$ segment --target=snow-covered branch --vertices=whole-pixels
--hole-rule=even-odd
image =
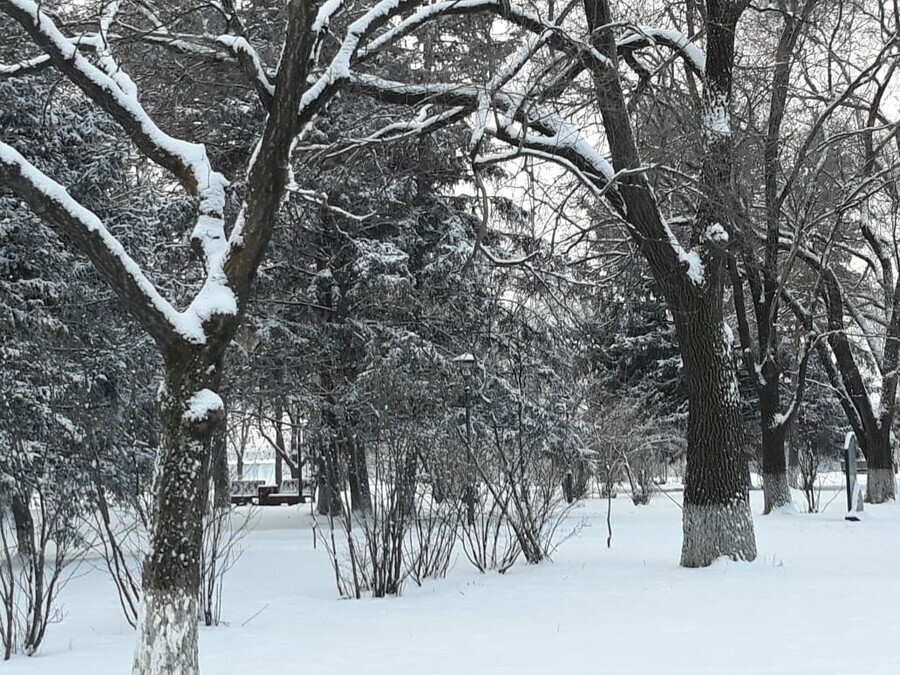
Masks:
[[[702,50],[680,31],[673,29],[665,29],[646,26],[632,26],[632,32],[616,42],[618,52],[631,51],[657,45],[666,46],[682,56],[687,66],[697,75],[703,77],[706,67],[706,57]]]
[[[221,35],[214,38],[216,43],[227,48],[232,55],[237,59],[249,79],[253,84],[261,101],[266,109],[270,106],[274,91],[274,87],[256,50],[245,37],[232,35]]]
[[[125,251],[119,241],[112,236],[97,216],[73,199],[64,188],[35,167],[13,148],[0,141],[0,181],[9,186],[26,201],[34,212],[39,214],[77,243],[101,274],[120,297],[127,308],[156,340],[162,344],[170,343],[179,336],[190,341],[203,342],[203,328],[191,315],[181,314],[161,295],[135,262]]]
[[[611,66],[610,60],[601,54],[588,43],[580,40],[560,29],[556,23],[546,21],[538,14],[522,6],[503,0],[444,0],[423,7],[367,44],[359,52],[359,60],[363,60],[382,50],[384,47],[413,32],[422,25],[440,16],[462,15],[483,12],[492,12],[507,21],[536,35],[542,36],[542,40],[552,47],[573,56],[593,61],[605,67]]]
[[[32,58],[23,60],[13,64],[0,64],[0,80],[29,75],[43,70],[52,65],[52,61],[48,55],[44,54]]]

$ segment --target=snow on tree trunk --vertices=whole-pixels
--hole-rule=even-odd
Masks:
[[[144,588],[138,624],[139,640],[133,663],[133,673],[143,675],[193,675],[199,673],[198,646],[198,595],[175,589],[168,591]]]
[[[866,501],[873,504],[880,504],[896,498],[896,481],[893,469],[875,469],[869,468],[867,475],[867,486]]]
[[[788,477],[786,470],[778,473],[763,473],[764,514],[768,514],[775,510],[781,509],[792,505],[792,499]]]
[[[142,603],[139,619],[139,637],[133,663],[133,675],[193,675],[199,672],[198,649],[198,608],[202,547],[202,520],[207,501],[209,481],[209,460],[213,441],[224,412],[222,401],[214,391],[219,382],[220,363],[210,361],[200,352],[167,359],[166,380],[160,391],[161,455],[159,459],[150,548],[144,567]]]
[[[756,558],[756,545],[748,498],[749,474],[747,459],[742,447],[736,369],[721,319],[721,309],[714,303],[701,300],[693,313],[682,312],[675,316],[682,350],[689,402],[687,462],[683,511],[683,540],[681,564],[686,567],[705,567],[721,556],[750,561]]]

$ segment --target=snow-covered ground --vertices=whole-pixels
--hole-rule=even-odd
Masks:
[[[226,578],[224,616],[228,625],[201,629],[201,661],[205,675],[282,673],[344,675],[479,675],[672,673],[723,675],[900,673],[900,575],[900,504],[867,508],[863,523],[844,522],[844,495],[839,495],[823,514],[756,516],[759,559],[751,564],[723,561],[701,571],[678,568],[681,494],[658,495],[649,507],[634,507],[624,494],[613,500],[613,548],[606,548],[606,502],[593,499],[573,512],[571,523],[583,523],[580,533],[563,544],[550,564],[531,567],[521,563],[505,575],[479,575],[461,558],[446,578],[418,588],[410,583],[401,599],[337,600],[327,555],[313,548],[308,507],[263,508],[255,526],[243,539],[244,554]],[[65,619],[51,628],[40,655],[0,665],[0,671],[14,675],[121,675],[129,672],[134,635],[119,614],[114,589],[103,571],[86,563],[64,591]],[[755,514],[761,513],[761,492],[752,492]]]

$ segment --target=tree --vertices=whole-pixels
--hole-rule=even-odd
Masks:
[[[748,4],[739,0],[708,0],[705,13],[706,56],[678,30],[642,29],[616,41],[617,25],[609,1],[588,0],[582,5],[588,40],[577,39],[578,21],[565,24],[566,14],[548,21],[521,7],[504,4],[502,16],[535,36],[500,67],[485,86],[409,85],[360,76],[356,80],[357,87],[382,98],[408,104],[440,102],[476,111],[477,122],[470,145],[474,168],[526,154],[555,162],[573,172],[586,187],[605,202],[619,218],[646,261],[674,319],[684,365],[689,404],[688,437],[682,564],[690,567],[707,565],[720,555],[749,560],[757,555],[748,501],[748,468],[741,441],[735,364],[732,359],[730,337],[723,320],[723,292],[727,271],[726,245],[734,228],[733,154],[730,110],[736,26]],[[672,47],[684,60],[693,77],[703,77],[703,96],[697,114],[702,152],[693,217],[689,217],[691,250],[682,246],[662,211],[664,203],[656,196],[637,145],[618,55],[657,42]],[[601,120],[612,160],[611,165],[580,133],[575,122],[567,122],[550,107],[564,103],[562,96],[573,82],[587,83],[581,74],[590,79],[592,113]],[[480,154],[485,140],[492,138],[514,147],[511,151]],[[465,12],[479,6],[493,11],[492,2],[468,4]],[[552,53],[547,59],[531,58],[542,49]],[[410,19],[401,30],[410,31],[417,25]],[[524,67],[531,62],[538,64],[530,72]]]
[[[242,32],[241,19],[228,2],[210,18],[221,29],[217,35],[202,34],[210,23],[177,8],[133,8],[120,3],[106,4],[94,17],[78,16],[79,8],[61,7],[54,13],[30,0],[1,0],[0,11],[18,25],[21,47],[13,66],[4,67],[4,76],[26,76],[51,67],[81,94],[112,117],[143,155],[193,198],[195,217],[190,246],[200,260],[199,289],[193,292],[184,311],[176,309],[178,294],[161,292],[139,260],[129,255],[99,216],[67,192],[66,188],[9,143],[0,141],[0,182],[82,251],[119,298],[122,306],[155,341],[165,367],[160,395],[161,452],[150,551],[144,570],[140,636],[134,662],[135,673],[198,672],[196,615],[202,541],[201,525],[207,501],[210,450],[225,413],[220,392],[226,351],[250,302],[252,281],[264,255],[289,178],[289,162],[294,142],[349,77],[350,64],[383,23],[406,9],[406,3],[388,0],[373,5],[347,24],[337,47],[326,49],[322,44],[339,5],[293,0],[286,5],[279,63],[272,76]],[[244,68],[266,113],[253,153],[233,169],[247,180],[239,195],[212,161],[204,144],[171,136],[152,117],[152,106],[142,104],[137,83],[115,57],[119,39],[113,26],[140,41],[213,63],[222,51]],[[151,87],[164,71],[158,69],[146,75],[150,82],[148,100],[165,104],[165,87]],[[238,203],[230,231],[225,230],[230,195]],[[311,70],[320,57],[328,63],[316,74]],[[38,57],[28,52],[33,46],[43,51]],[[369,45],[368,54],[378,51],[378,45]],[[174,29],[183,20],[184,34]]]

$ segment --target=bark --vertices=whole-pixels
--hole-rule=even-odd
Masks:
[[[632,234],[663,292],[674,318],[682,354],[689,401],[687,465],[685,483],[682,565],[688,567],[706,566],[722,554],[736,559],[753,560],[757,554],[748,500],[749,472],[741,441],[736,368],[725,334],[722,307],[725,253],[704,239],[707,228],[715,224],[728,229],[732,220],[733,193],[729,110],[734,49],[734,29],[746,4],[728,0],[709,0],[707,7],[708,50],[703,109],[705,155],[701,177],[701,197],[691,242],[699,247],[703,268],[703,279],[687,273],[683,261],[671,243],[671,233],[666,226],[646,177],[640,172],[623,176],[617,183],[616,198],[625,204],[618,212],[630,223]],[[641,165],[616,67],[592,66],[595,96],[604,124],[615,171],[629,171]],[[593,46],[615,65],[616,47],[612,30],[603,28],[615,23],[607,0],[583,0]]]
[[[788,474],[785,470],[778,473],[763,473],[764,510],[764,514],[769,514],[770,512],[792,506],[792,500]]]
[[[339,479],[338,450],[336,441],[333,437],[324,440],[322,454],[319,459],[319,469],[317,473],[317,489],[316,504],[318,513],[322,515],[340,516],[343,510]]]
[[[868,434],[859,441],[867,463],[867,484],[866,501],[873,504],[877,504],[896,499],[896,483],[892,452],[889,433],[879,432]]]
[[[197,641],[197,617],[201,570],[203,516],[206,509],[209,484],[209,461],[214,439],[223,423],[223,409],[210,409],[202,415],[187,415],[192,397],[203,389],[218,390],[222,359],[202,349],[183,346],[167,353],[165,382],[160,394],[161,455],[158,467],[156,497],[149,553],[144,566],[142,600],[138,629],[139,637],[133,664],[134,675],[161,675],[165,673],[195,674],[199,672]]]
[[[878,468],[874,469],[870,467],[867,474],[867,486],[866,501],[870,503],[877,504],[893,500],[896,498],[896,479],[893,469],[888,469]]]
[[[365,447],[357,438],[347,438],[344,445],[348,456],[348,478],[351,502],[351,510],[355,512],[368,512],[372,510],[372,504],[367,461]]]
[[[29,500],[28,496],[17,491],[13,493],[11,501],[11,509],[16,532],[16,536],[19,555],[29,560],[34,554],[34,521],[28,504]]]
[[[230,508],[230,487],[225,424],[217,425],[212,444],[212,452],[210,469],[211,479],[214,491],[214,508]]]
[[[775,386],[763,388],[760,392],[760,404],[762,420],[762,463],[764,502],[764,514],[768,514],[773,510],[779,509],[792,503],[791,493],[788,484],[786,447],[785,449],[786,425],[774,423],[774,417],[779,406],[778,402],[777,379]],[[765,389],[773,390],[771,399]]]
[[[678,314],[676,320],[687,382],[689,405],[687,464],[685,478],[683,525],[684,533],[681,561],[683,567],[707,566],[720,556],[727,556],[733,559],[752,560],[757,556],[752,520],[749,507],[749,468],[741,441],[739,400],[735,368],[719,312],[712,312],[706,316]]]

